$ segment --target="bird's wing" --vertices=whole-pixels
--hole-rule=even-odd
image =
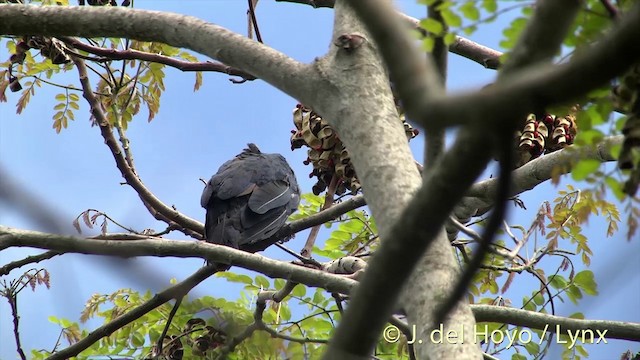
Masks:
[[[287,220],[289,213],[288,209],[283,206],[271,210],[264,214],[258,214],[251,211],[243,211],[241,214],[241,221],[243,232],[241,243],[237,245],[239,246],[256,243],[268,238],[277,232]]]
[[[288,204],[294,194],[292,189],[289,183],[283,180],[275,180],[259,186],[255,186],[252,190],[252,192],[248,202],[249,209],[259,214],[263,214],[272,209],[282,207]]]
[[[253,180],[254,165],[246,160],[235,159],[224,164],[220,169],[209,181],[203,191],[201,198],[201,207],[206,208],[210,201],[212,196],[222,200],[227,200],[232,198],[250,194],[256,185]]]

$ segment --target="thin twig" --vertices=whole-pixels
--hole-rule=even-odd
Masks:
[[[323,211],[328,209],[333,205],[335,192],[338,186],[339,178],[336,174],[334,174],[327,189],[327,194],[326,192],[324,203],[320,211]],[[306,242],[303,248],[300,253],[304,257],[310,258],[316,239],[320,229],[321,224],[318,224],[311,229],[310,233]]]
[[[29,256],[23,259],[11,262],[1,267],[0,268],[0,276],[8,275],[10,271],[28,264],[35,263],[55,257],[55,256],[63,254],[62,252],[54,251],[47,251],[43,253],[38,255]]]
[[[180,231],[190,236],[197,238],[201,238],[203,227],[201,223],[185,215],[166,205],[151,192],[146,187],[128,164],[112,132],[105,114],[102,110],[101,104],[92,91],[85,65],[82,59],[72,58],[78,71],[83,90],[83,95],[91,107],[91,112],[94,117],[102,135],[114,158],[117,167],[126,181],[137,193],[146,207],[155,218],[170,225],[176,225]]]
[[[169,329],[171,323],[181,304],[181,303],[184,298],[184,296],[176,298],[177,299],[170,313],[169,314],[167,321],[160,337],[159,337],[158,341],[156,345],[158,354],[162,354],[162,351],[164,339]]]
[[[22,360],[28,360],[22,348],[19,331],[19,317],[17,307],[17,292],[11,291],[6,297],[9,303],[11,310],[13,321],[13,329],[17,352]]]
[[[132,49],[120,50],[105,48],[84,43],[74,38],[61,36],[57,38],[75,48],[81,50],[104,57],[103,62],[114,60],[140,60],[158,63],[170,66],[185,72],[196,71],[208,71],[224,73],[233,76],[239,76],[246,81],[256,80],[254,76],[241,70],[228,66],[218,62],[191,62],[177,59],[163,55],[144,52]]]
[[[256,36],[256,40],[260,43],[263,43],[263,41],[260,33],[258,24],[255,12],[255,3],[256,5],[258,0],[248,0],[248,5],[249,9],[247,13],[249,17],[254,31]]]

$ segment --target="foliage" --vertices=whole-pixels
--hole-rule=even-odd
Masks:
[[[496,251],[488,256],[469,289],[471,303],[507,306],[517,303],[507,291],[515,278],[525,272],[539,280],[539,288],[522,298],[520,308],[538,312],[553,312],[554,301],[567,299],[577,304],[585,295],[596,296],[598,292],[593,272],[587,269],[576,272],[576,260],[589,267],[593,254],[582,228],[593,215],[602,217],[607,224],[604,236],[609,237],[618,231],[621,216],[617,206],[605,198],[609,191],[626,203],[628,238],[634,237],[640,212],[636,207],[637,199],[625,197],[621,189],[625,174],[618,170],[603,171],[600,161],[580,160],[571,168],[574,181],[581,181],[592,188],[580,190],[569,184],[552,203],[544,203],[529,228],[519,225],[505,227],[502,238],[495,242]],[[344,299],[320,289],[312,289],[298,283],[282,301],[268,301],[261,320],[270,330],[257,330],[245,337],[242,333],[255,322],[258,296],[266,291],[281,291],[287,286],[283,279],[270,280],[263,276],[222,272],[217,276],[245,287],[235,301],[207,296],[183,301],[171,323],[167,334],[181,339],[186,360],[196,356],[211,358],[224,354],[230,359],[305,358],[316,359],[340,319]],[[95,54],[76,49],[99,79],[95,89],[110,126],[117,130],[126,150],[126,131],[129,124],[140,116],[143,106],[150,122],[160,110],[161,97],[165,89],[166,64],[136,59],[94,58]],[[79,86],[56,83],[56,76],[76,69],[71,61],[55,65],[42,49],[30,48],[20,62],[5,61],[0,67],[8,70],[0,73],[0,101],[7,101],[4,92],[14,83],[23,88],[15,106],[18,114],[31,104],[37,88],[49,86],[60,88],[53,111],[53,128],[58,134],[75,120],[82,90]],[[419,25],[430,34],[422,39],[425,51],[432,51],[436,38],[441,38],[450,46],[458,33],[470,35],[481,25],[492,21],[502,14],[518,9],[522,12],[503,32],[502,47],[508,51],[514,46],[531,14],[530,1],[505,5],[495,0],[470,1],[422,0],[440,14],[440,20],[426,17]],[[141,358],[149,356],[160,338],[169,317],[171,305],[166,303],[89,347],[77,359],[85,359],[108,355]],[[377,249],[380,240],[375,222],[366,210],[352,210],[325,225],[328,235],[322,245],[313,248],[313,254],[320,260],[331,260],[349,256],[367,257]],[[105,323],[152,298],[150,291],[143,294],[130,289],[121,289],[111,294],[96,294],[88,300],[78,322],[51,316],[49,320],[61,328],[61,336],[66,344],[73,344],[90,334],[82,324],[93,318]],[[579,134],[576,140],[576,148],[593,145],[606,136],[620,131],[608,88],[588,94],[578,115]],[[612,23],[600,1],[589,0],[577,19],[570,36],[565,41],[564,57],[570,57],[592,41]],[[188,52],[160,43],[103,38],[85,40],[88,45],[115,51],[133,50],[197,63],[198,59]],[[396,343],[379,341],[375,355],[381,359],[408,359],[405,335]],[[299,210],[288,219],[293,222],[316,214],[323,208],[324,196],[303,194]],[[512,359],[526,359],[525,354],[536,356],[543,351],[538,342],[516,342]],[[97,226],[97,218],[104,217],[102,225],[105,234],[108,215],[96,210],[88,210],[81,215],[87,227]],[[520,327],[494,323],[484,323],[477,326],[505,334],[522,331]],[[203,352],[197,340],[212,328],[220,342],[212,342]],[[21,38],[5,38],[5,45],[11,54],[18,54],[20,44],[29,40]],[[563,359],[586,357],[588,353],[581,345],[563,352]],[[454,250],[462,265],[472,252],[469,244],[464,242]],[[504,346],[495,343],[486,351],[494,355],[504,353]],[[560,259],[560,265],[552,272],[543,260]],[[51,352],[33,350],[32,359],[45,359]],[[196,72],[194,91],[202,87],[202,72]],[[38,277],[26,277],[19,281],[31,285]],[[520,254],[523,248],[534,254],[527,258]],[[197,327],[191,326],[194,319],[205,319]],[[507,247],[508,237],[516,244],[514,248]],[[539,342],[551,343],[548,335]],[[230,347],[234,338],[240,342]],[[56,343],[55,350],[64,345]],[[541,331],[533,331],[541,338]]]

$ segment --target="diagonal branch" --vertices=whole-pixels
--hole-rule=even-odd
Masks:
[[[113,134],[107,118],[102,109],[102,105],[93,92],[89,80],[86,67],[83,60],[73,57],[73,60],[78,70],[80,80],[83,90],[83,95],[89,104],[92,113],[103,137],[113,156],[117,167],[126,181],[136,192],[144,204],[156,219],[167,222],[170,226],[175,225],[188,235],[198,238],[202,236],[202,224],[196,220],[189,217],[181,213],[165,204],[152,193],[142,182],[129,165]]]
[[[44,260],[50,259],[58,255],[62,254],[61,252],[53,251],[48,251],[41,254],[30,256],[23,259],[11,262],[1,267],[0,268],[0,277],[8,274],[12,270],[23,266],[29,264],[33,263],[37,263]]]
[[[149,300],[123,315],[120,316],[108,323],[101,326],[93,331],[86,337],[74,344],[62,350],[51,355],[47,360],[61,360],[68,359],[77,355],[102,338],[110,335],[119,329],[143,316],[158,307],[175,298],[180,298],[185,295],[193,288],[216,272],[216,266],[212,265],[201,268],[185,280],[162,291]]]
[[[616,161],[609,150],[616,145],[622,144],[623,135],[607,137],[593,146],[578,147],[574,145],[533,160],[512,172],[512,184],[510,196],[514,196],[534,188],[538,185],[552,178],[554,174],[558,175],[569,173],[572,164],[581,159],[593,159],[603,162]],[[474,216],[479,216],[487,212],[494,204],[493,198],[496,192],[498,179],[493,178],[478,182],[472,186],[454,211],[455,217],[459,219],[468,219]],[[458,231],[449,225],[448,230],[450,240],[455,240]]]
[[[89,53],[103,57],[100,61],[121,60],[140,60],[164,64],[185,72],[190,71],[208,71],[219,72],[234,76],[239,76],[247,80],[253,80],[256,78],[243,71],[218,62],[193,62],[176,59],[171,57],[159,54],[149,53],[133,49],[120,50],[95,46],[85,43],[75,38],[62,36],[57,38],[76,49],[85,51]]]
[[[514,74],[504,81],[482,91],[468,92],[462,94],[423,102],[418,110],[419,116],[413,118],[427,128],[431,126],[440,127],[481,121],[485,127],[499,127],[516,119],[524,113],[529,113],[539,108],[568,103],[605,84],[613,78],[622,74],[640,58],[640,44],[637,40],[637,35],[640,31],[640,3],[635,3],[619,24],[601,38],[597,43],[577,54],[567,63],[551,66],[544,64],[531,66]]]

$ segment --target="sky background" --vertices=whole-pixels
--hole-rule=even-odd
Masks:
[[[166,67],[166,91],[163,95],[159,114],[148,124],[144,111],[131,123],[128,132],[138,172],[146,186],[161,199],[191,217],[204,221],[204,212],[199,203],[203,185],[199,179],[208,179],[223,162],[233,157],[250,142],[254,142],[265,152],[278,152],[286,157],[296,173],[303,192],[310,192],[314,181],[306,176],[312,169],[301,162],[306,158],[306,150],[291,151],[289,140],[293,126],[291,112],[297,101],[260,81],[232,84],[223,73],[205,73],[202,90],[193,93],[194,74]],[[75,120],[58,135],[51,127],[55,95],[61,90],[47,86],[39,89],[22,115],[15,115],[15,105],[19,94],[7,92],[9,102],[0,104],[0,166],[19,183],[55,210],[58,216],[69,223],[88,207],[100,210],[122,223],[137,230],[149,228],[162,231],[165,227],[151,217],[131,187],[119,185],[123,180],[96,127],[90,127],[88,108],[81,99]],[[60,329],[46,319],[51,315],[77,321],[87,299],[94,293],[110,293],[121,288],[158,291],[167,286],[171,278],[183,280],[203,264],[198,259],[146,258],[133,261],[134,266],[122,268],[100,256],[66,255],[35,265],[47,268],[51,274],[51,290],[39,287],[35,292],[23,291],[18,298],[23,346],[28,353],[32,349],[52,349]],[[595,273],[600,296],[584,298],[576,307],[570,302],[556,302],[556,314],[566,316],[580,310],[587,318],[640,322],[640,240],[629,242],[625,239],[626,227],[622,222],[615,236],[606,239],[606,223],[593,217],[584,230],[594,254],[590,268]],[[263,0],[256,9],[261,33],[266,44],[302,62],[308,63],[325,54],[330,44],[334,10]],[[247,32],[246,2],[234,0],[138,1],[136,7],[193,15],[242,34]],[[450,56],[448,84],[451,91],[480,87],[494,80],[495,72],[454,54]],[[556,197],[557,189],[548,182],[521,196],[528,210],[511,211],[509,222],[528,227],[542,202]],[[506,14],[493,23],[482,26],[470,39],[500,50],[501,29],[520,13],[516,10]],[[7,301],[0,302],[0,360],[17,359]],[[211,278],[199,285],[190,295],[238,298],[241,287],[218,278]],[[613,359],[629,348],[640,352],[640,345],[628,342],[611,340],[607,343],[587,347],[592,359]],[[38,224],[0,203],[0,224],[25,229],[38,229]],[[538,283],[528,275],[520,275],[508,294],[517,307]],[[28,249],[8,249],[0,253],[0,265],[40,252]],[[402,0],[397,5],[410,16],[423,17],[426,9],[412,1]],[[79,84],[75,70],[52,79],[61,84]],[[410,142],[417,160],[422,162],[423,134]],[[302,232],[286,245],[297,252],[302,248],[308,232]],[[263,253],[269,257],[292,260],[283,250],[272,248]],[[0,47],[0,60],[5,61],[10,55],[3,43]],[[556,262],[548,261],[543,264],[548,273],[555,270]],[[0,280],[15,279],[22,271],[15,270]],[[574,251],[574,245],[560,243],[561,248]],[[93,320],[85,325],[91,330],[99,325]],[[167,238],[186,239],[178,233],[172,233]],[[552,351],[548,359],[559,358],[559,351]],[[560,189],[572,181],[564,176]],[[577,271],[585,267],[577,260]]]

